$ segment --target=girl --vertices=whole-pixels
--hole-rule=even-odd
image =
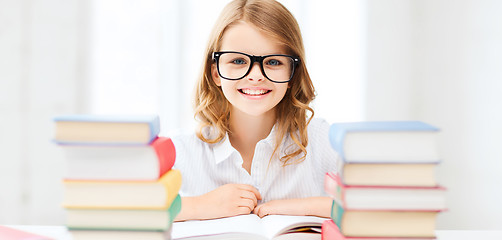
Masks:
[[[182,199],[182,210],[175,220],[208,219],[253,213],[261,217],[270,214],[330,216],[332,200],[323,193],[323,179],[326,172],[334,171],[338,156],[329,145],[328,134],[329,125],[324,120],[312,119],[313,111],[308,105],[315,97],[314,88],[306,68],[303,44],[299,27],[294,17],[284,6],[274,0],[234,0],[225,7],[212,32],[205,54],[206,59],[196,87],[195,104],[195,116],[201,126],[196,134],[172,137],[178,153],[174,168],[182,170],[183,182],[180,192]]]

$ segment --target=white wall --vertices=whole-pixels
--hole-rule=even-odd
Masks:
[[[421,11],[425,20],[418,25],[422,49],[417,49],[417,66],[421,66],[415,77],[417,84],[417,114],[443,127],[442,145],[444,158],[440,178],[450,189],[448,195],[450,211],[440,218],[441,227],[448,227],[478,229],[502,229],[502,192],[500,188],[502,164],[502,106],[502,32],[502,2],[493,0],[473,1],[445,1],[428,1],[421,3]]]
[[[366,7],[367,11],[365,66],[365,92],[364,96],[365,114],[364,120],[407,120],[417,118],[414,115],[412,87],[413,83],[412,75],[412,71],[416,66],[414,64],[413,47],[413,37],[412,35],[414,27],[413,18],[413,1],[390,0],[378,1],[373,1],[369,0]]]
[[[80,59],[82,49],[80,34],[82,30],[81,21],[85,8],[84,1],[54,0],[12,1],[0,1],[0,159],[0,224],[31,224],[35,223],[58,224],[62,222],[63,211],[60,206],[63,159],[51,141],[53,130],[51,119],[54,115],[65,112],[77,112],[81,105],[82,79]]]
[[[423,120],[442,128],[440,139],[443,161],[438,169],[439,182],[447,187],[448,211],[440,214],[438,221],[438,229],[502,229],[502,192],[499,187],[501,181],[502,131],[502,111],[500,105],[502,99],[502,2],[493,0],[476,1],[472,0],[455,1],[443,0],[410,1],[391,0],[387,1],[368,1],[368,35],[366,101],[366,120],[411,119]]]

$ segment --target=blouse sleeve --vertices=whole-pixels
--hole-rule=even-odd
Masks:
[[[185,154],[184,153],[184,145],[180,136],[178,136],[174,135],[176,136],[171,136],[171,140],[172,140],[175,147],[176,155],[176,159],[174,163],[173,169],[182,169],[182,166],[184,162],[183,158]]]
[[[337,163],[341,160],[338,153],[331,147],[329,140],[329,132],[330,124],[323,119],[313,119],[309,127],[310,127],[309,131],[311,134],[309,137],[309,141],[312,145],[313,155],[317,165],[319,173],[324,177],[324,173],[330,172],[337,171]]]

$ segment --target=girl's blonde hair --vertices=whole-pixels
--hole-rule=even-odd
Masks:
[[[220,50],[222,37],[227,28],[238,21],[244,21],[253,25],[285,46],[288,54],[296,56],[301,60],[296,69],[293,79],[288,83],[289,87],[284,97],[276,107],[277,127],[276,143],[274,151],[275,154],[284,137],[289,136],[294,142],[296,146],[288,146],[285,156],[280,157],[284,165],[290,164],[292,159],[299,157],[295,162],[304,161],[306,154],[306,147],[308,143],[307,127],[314,114],[313,109],[308,105],[315,97],[315,91],[305,64],[305,55],[302,37],[298,23],[292,14],[281,4],[274,0],[234,0],[227,5],[220,15],[211,33],[205,54],[205,62],[195,90],[195,117],[199,122],[199,128],[196,134],[200,139],[208,143],[216,143],[221,141],[229,130],[230,103],[226,99],[220,87],[216,85],[212,78],[211,69],[213,62],[212,53]],[[214,134],[204,134],[203,130],[210,125]],[[310,111],[310,117],[306,112]]]

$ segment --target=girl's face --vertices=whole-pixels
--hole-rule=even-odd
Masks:
[[[238,112],[242,112],[252,116],[270,115],[275,116],[274,107],[282,100],[288,88],[288,83],[275,83],[268,80],[261,71],[259,63],[254,63],[248,75],[239,80],[227,80],[220,77],[215,64],[212,67],[212,77],[216,84],[221,87],[225,97],[232,105],[231,111],[235,114]],[[286,54],[284,47],[269,37],[265,35],[252,25],[242,21],[228,28],[224,34],[220,51],[234,51],[259,56],[275,54]]]

